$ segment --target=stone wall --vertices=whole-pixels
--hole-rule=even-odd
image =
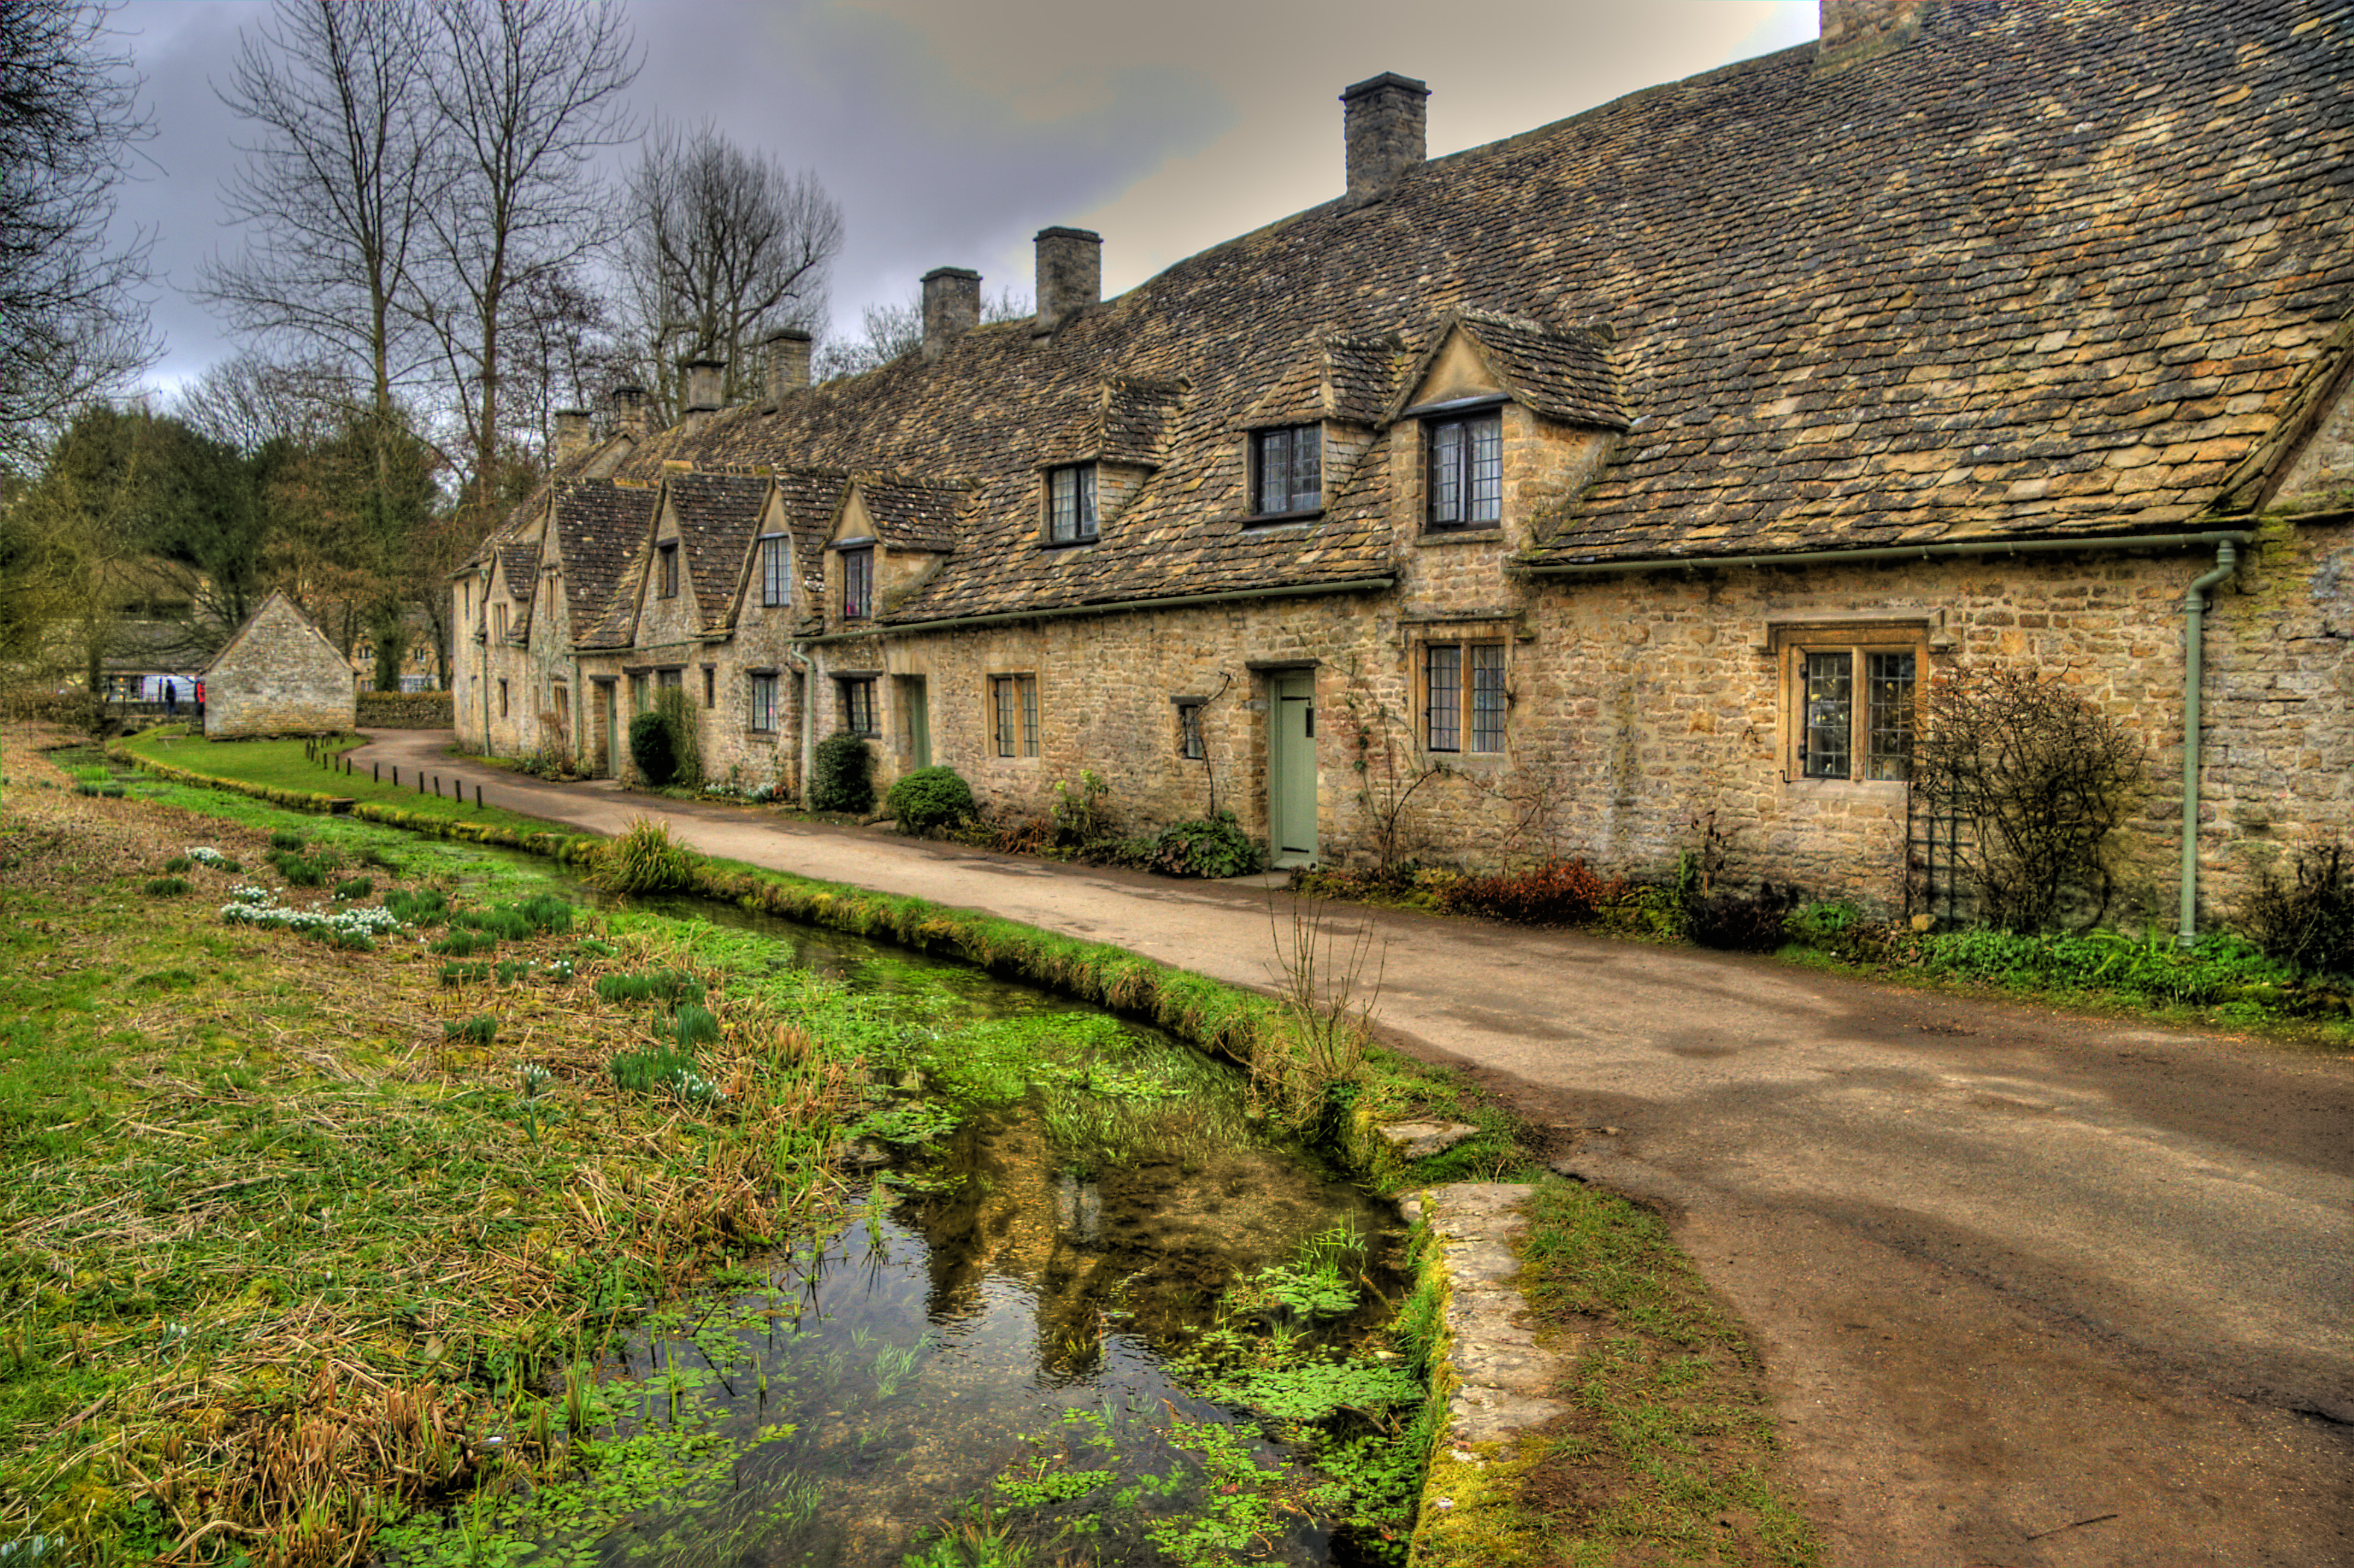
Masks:
[[[348,731],[355,718],[355,682],[349,663],[288,600],[273,593],[206,671],[207,696],[205,732],[208,738],[230,738]]]
[[[401,693],[369,692],[358,694],[356,721],[361,727],[428,729],[452,728],[454,720],[454,694],[450,691]]]

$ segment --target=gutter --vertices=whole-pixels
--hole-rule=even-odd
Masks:
[[[1999,555],[2176,548],[2199,546],[2250,543],[2255,535],[2246,529],[2157,535],[2085,536],[2081,538],[1989,539],[1855,549],[1700,556],[1588,561],[1522,567],[1519,569],[1527,576],[1588,577],[1702,567],[1714,568],[1844,564]]]
[[[2197,836],[2200,800],[2200,703],[2203,665],[2203,620],[2208,592],[2233,574],[2237,561],[2237,546],[2247,538],[2228,536],[2217,541],[2217,565],[2190,584],[2185,602],[2183,724],[2180,868],[2178,947],[2187,948],[2196,945]]]
[[[832,633],[800,641],[795,646],[805,647],[870,639],[879,635],[927,633],[1079,617],[1154,611],[1259,600],[1388,590],[1396,585],[1394,577],[1350,579],[1326,584],[1240,589],[1211,594],[1003,612],[927,621],[875,623],[859,630]]]

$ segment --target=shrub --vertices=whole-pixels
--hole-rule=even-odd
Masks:
[[[692,850],[673,837],[666,823],[640,818],[619,838],[602,848],[597,858],[591,878],[598,887],[615,894],[639,895],[680,890],[694,884],[695,857]]]
[[[672,783],[679,769],[670,727],[659,712],[651,710],[635,715],[628,726],[627,735],[630,756],[642,780],[657,789]]]
[[[2354,869],[2342,842],[2334,841],[2325,846],[2311,846],[2299,853],[2291,880],[2285,884],[2267,871],[2240,907],[2240,919],[2252,941],[2266,955],[2308,974],[2354,977]]]
[[[914,769],[893,783],[885,803],[903,831],[924,836],[969,820],[976,811],[976,803],[969,784],[953,769],[940,765]]]
[[[813,810],[863,814],[873,807],[874,792],[870,774],[871,755],[864,737],[844,729],[826,737],[815,747],[809,805]]]
[[[1260,846],[1241,829],[1231,811],[1222,810],[1214,817],[1175,822],[1162,832],[1153,846],[1151,868],[1172,875],[1209,878],[1224,878],[1249,874],[1261,866]]]
[[[1604,878],[1590,869],[1583,859],[1548,859],[1528,867],[1489,874],[1469,874],[1441,885],[1436,889],[1438,906],[1444,912],[1473,915],[1525,924],[1580,925],[1593,921],[1599,911],[1626,893],[1624,879]]]
[[[1702,946],[1730,951],[1769,951],[1783,944],[1787,916],[1796,902],[1795,893],[1787,887],[1777,891],[1771,883],[1760,881],[1755,895],[1730,893],[1715,893],[1692,901],[1689,910],[1688,927],[1691,940]]]

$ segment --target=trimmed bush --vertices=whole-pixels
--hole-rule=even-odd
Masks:
[[[657,710],[640,713],[630,721],[627,732],[629,750],[633,764],[644,782],[658,789],[671,784],[677,776],[678,763],[670,726]]]
[[[809,804],[812,810],[863,814],[874,806],[874,791],[870,775],[871,754],[864,737],[844,729],[827,737],[815,747]]]
[[[885,799],[885,806],[903,832],[927,836],[970,819],[978,809],[969,783],[953,769],[941,765],[915,769],[895,781]]]

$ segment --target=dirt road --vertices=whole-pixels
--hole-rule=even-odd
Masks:
[[[1372,916],[1388,945],[1380,1015],[1394,1040],[1424,1056],[1458,1061],[1513,1091],[1533,1118],[1584,1128],[1563,1168],[1659,1204],[1703,1273],[1750,1324],[1763,1350],[1796,1480],[1843,1568],[2354,1565],[2354,1062],[2022,1007],[1921,994],[1723,955],[1384,912]],[[690,806],[481,771],[487,802],[603,832],[656,813],[708,853],[969,907],[1099,940],[1246,986],[1268,983],[1272,892],[1039,863],[865,832],[784,824],[769,813]],[[383,732],[362,756],[463,774],[444,734]]]

